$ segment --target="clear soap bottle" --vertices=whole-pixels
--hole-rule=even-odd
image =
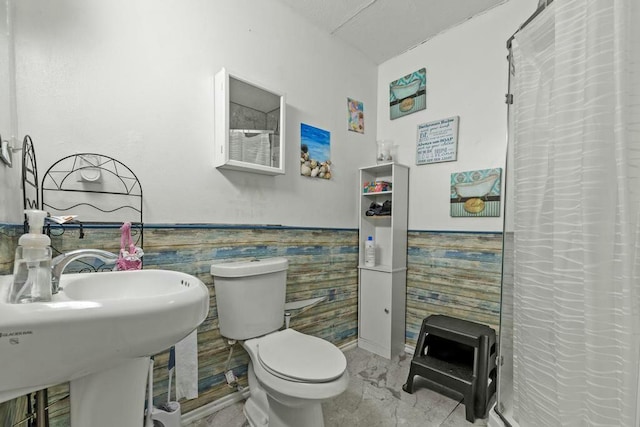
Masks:
[[[29,233],[22,235],[19,240],[15,255],[13,281],[9,293],[9,303],[26,303],[51,301],[51,255],[50,238],[42,233],[46,212],[37,210],[26,210],[29,226]]]

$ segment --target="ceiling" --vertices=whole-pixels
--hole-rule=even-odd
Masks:
[[[440,33],[508,0],[277,0],[289,7],[295,12],[325,31],[360,51],[375,63],[379,64],[401,54]]]

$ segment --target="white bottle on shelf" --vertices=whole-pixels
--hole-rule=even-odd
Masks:
[[[375,265],[376,254],[375,247],[375,243],[372,236],[368,236],[368,237],[365,243],[365,266],[370,267],[374,267]]]

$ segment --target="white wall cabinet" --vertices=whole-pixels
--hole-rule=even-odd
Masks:
[[[359,267],[359,327],[358,346],[389,359],[404,350],[406,291],[408,200],[408,166],[390,163],[360,169]],[[371,267],[365,265],[364,247],[368,236],[374,237],[376,249],[376,265]],[[381,211],[378,207],[387,201],[391,201],[391,215],[382,210],[383,215],[367,215],[367,211]],[[385,190],[383,184],[379,186],[381,191],[376,191],[375,186],[368,187],[370,191],[365,191],[367,184],[385,182],[392,184]]]
[[[284,165],[285,141],[284,135],[285,123],[285,99],[283,95],[261,87],[228,73],[225,68],[215,75],[214,84],[215,148],[214,163],[216,167],[272,175],[285,174]]]

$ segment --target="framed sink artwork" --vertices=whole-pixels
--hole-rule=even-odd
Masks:
[[[393,120],[406,115],[422,110],[426,109],[426,68],[422,68],[414,72],[391,82],[390,85],[389,102],[390,108],[390,119]]]

